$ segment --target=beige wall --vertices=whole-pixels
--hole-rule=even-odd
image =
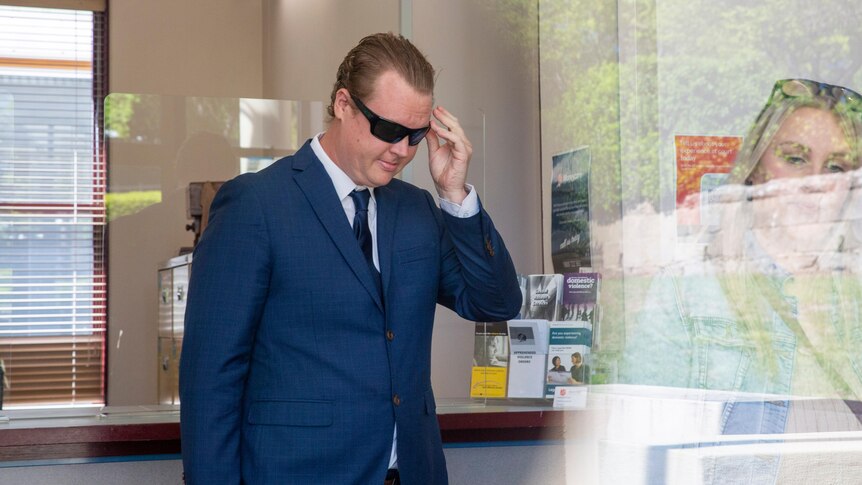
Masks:
[[[134,92],[222,97],[262,97],[262,64],[263,60],[262,11],[262,0],[185,0],[181,1],[159,0],[111,0],[109,4],[110,56],[110,87],[112,92]]]
[[[297,0],[264,0],[264,33],[263,96],[268,98],[306,100],[328,100],[337,69],[344,55],[364,36],[375,32],[386,31],[399,32],[399,0],[364,0],[360,2],[341,0],[317,0],[313,2]]]
[[[492,0],[413,0],[411,19],[402,19],[399,0],[302,2],[294,0],[197,0],[184,2],[116,0],[111,3],[111,91],[229,97],[259,97],[308,100],[327,100],[336,70],[344,54],[363,36],[378,31],[399,31],[402,20],[412,24],[412,37],[439,71],[436,100],[458,116],[476,147],[469,177],[506,240],[520,273],[541,272],[541,237],[537,44],[520,42],[507,34]],[[109,405],[151,403],[156,401],[156,263],[173,256],[172,251],[190,241],[176,217],[158,216],[151,210],[151,222],[126,221],[125,239],[111,231],[109,342]],[[433,384],[439,397],[467,397],[473,344],[473,325],[440,308],[434,338]],[[422,149],[404,178],[431,190],[426,153]],[[147,223],[178,225],[176,238],[147,238]],[[129,222],[139,229],[141,236],[129,238]],[[177,205],[163,213],[181,212]],[[149,155],[161,157],[157,148]]]
[[[260,0],[185,0],[181,2],[162,0],[111,0],[109,14],[109,80],[111,93],[145,93],[226,97],[260,97],[262,93],[262,4]],[[179,248],[193,243],[191,233],[185,231],[185,203],[180,180],[161,180],[162,202],[131,217],[122,218],[109,225],[109,267],[108,404],[113,405],[151,404],[157,401],[157,263],[176,255]],[[175,172],[163,168],[178,163],[177,147],[187,146],[182,117],[184,106],[178,104],[175,117],[167,116],[160,120],[161,143],[144,146],[111,144],[112,171],[111,184],[122,180],[126,185],[143,171],[162,172],[162,179]],[[213,148],[202,147],[208,155],[199,158],[214,166]],[[220,180],[224,175],[200,173],[204,179]],[[164,237],[164,227],[177,228],[169,237]]]

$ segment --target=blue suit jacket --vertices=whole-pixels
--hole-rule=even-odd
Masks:
[[[241,175],[224,185],[213,202],[209,224],[195,252],[186,317],[180,380],[182,447],[186,478],[189,483],[333,483],[382,484],[389,460],[394,424],[398,427],[398,465],[405,484],[448,482],[430,379],[432,329],[436,304],[441,303],[470,320],[493,321],[510,319],[519,309],[521,298],[512,261],[486,212],[463,220],[441,213],[428,192],[398,180],[374,190],[378,206],[378,251],[384,295],[380,294],[327,173],[307,142],[297,153],[256,174]]]

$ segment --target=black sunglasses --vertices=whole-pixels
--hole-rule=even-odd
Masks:
[[[361,101],[356,97],[351,94],[351,98],[362,114],[366,117],[370,124],[370,132],[377,138],[385,142],[394,144],[408,136],[408,145],[414,146],[421,142],[430,128],[430,124],[425,127],[416,129],[408,128],[402,125],[379,116],[372,111]]]
[[[818,96],[832,99],[836,102],[845,105],[848,109],[858,112],[862,112],[862,95],[851,89],[840,86],[830,84],[806,79],[784,79],[776,82],[770,101],[779,97],[792,98],[802,97],[807,98],[812,98]]]

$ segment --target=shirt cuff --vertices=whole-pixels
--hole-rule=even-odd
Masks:
[[[465,184],[468,191],[468,195],[462,202],[460,205],[442,198],[440,198],[440,209],[450,215],[460,218],[466,218],[471,217],[479,213],[480,208],[477,194],[473,186],[469,184]]]

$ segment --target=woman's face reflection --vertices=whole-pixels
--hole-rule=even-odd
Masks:
[[[850,188],[849,172],[857,167],[857,161],[836,116],[830,111],[804,106],[793,112],[781,126],[749,179],[757,187],[753,190],[754,230],[764,248],[775,258],[798,252],[811,254],[822,250],[831,233],[830,228],[841,216]]]
[[[814,175],[824,175],[852,171],[856,162],[837,117],[829,111],[808,107],[804,107],[796,110],[787,118],[778,131],[754,172],[751,178],[752,183],[758,184],[779,178],[796,178]]]

